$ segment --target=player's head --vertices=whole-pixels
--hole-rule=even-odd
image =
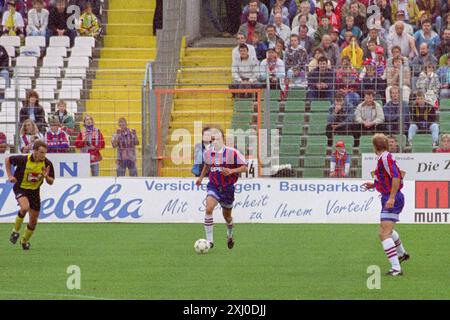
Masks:
[[[208,146],[211,142],[211,128],[209,126],[205,126],[202,130],[202,140],[204,144],[208,144]]]
[[[383,134],[379,133],[375,134],[372,140],[373,145],[375,153],[381,153],[388,150],[389,148],[389,142],[387,136]]]
[[[221,148],[224,144],[224,133],[222,129],[218,127],[212,127],[210,131],[211,131],[211,141],[216,149],[219,148]]]
[[[395,136],[391,135],[388,137],[389,152],[397,152],[398,145],[397,138]]]
[[[35,142],[33,146],[33,158],[37,161],[44,161],[46,156],[47,150],[47,144],[44,142],[40,140],[39,140]]]

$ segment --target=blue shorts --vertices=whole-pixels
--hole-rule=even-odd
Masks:
[[[381,201],[382,208],[381,213],[381,221],[391,221],[398,222],[399,220],[399,215],[402,211],[405,203],[404,199],[404,195],[400,191],[396,194],[395,198],[395,202],[393,207],[389,209],[385,208],[387,202],[390,196],[390,194],[382,194]]]
[[[211,183],[208,183],[207,188],[207,196],[211,196],[213,197],[218,201],[222,208],[225,208],[230,209],[233,207],[234,199],[235,188],[234,185],[232,185],[225,187],[217,186]]]

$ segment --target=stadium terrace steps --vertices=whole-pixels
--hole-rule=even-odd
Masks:
[[[150,60],[155,59],[157,53],[156,44],[156,39],[153,35],[152,22],[157,0],[109,0],[108,14],[108,23],[105,28],[104,46],[100,52],[95,78],[92,82],[92,88],[86,106],[86,113],[91,114],[104,135],[106,147],[102,152],[104,160],[100,164],[100,175],[104,176],[111,175],[116,175],[115,168],[116,152],[111,145],[111,139],[118,126],[117,121],[119,117],[126,117],[129,127],[136,130],[139,138],[141,134],[141,103],[142,99],[141,86],[145,76],[146,63]],[[139,173],[141,166],[141,162],[139,159],[137,163]],[[139,145],[137,152],[139,157],[142,149]]]
[[[233,111],[233,102],[231,94],[227,93],[190,92],[174,94],[173,110],[171,114],[171,119],[165,154],[170,156],[174,146],[178,145],[176,141],[171,141],[171,137],[175,130],[180,129],[187,129],[193,136],[194,132],[194,121],[200,121],[204,124],[211,124],[218,125],[224,129],[230,128]],[[185,56],[181,57],[181,67],[177,75],[177,80],[178,88],[207,88],[228,89],[228,86],[231,82],[231,48],[188,48],[185,52]],[[179,165],[174,163],[168,158],[163,161],[162,176],[192,177],[191,169],[193,164],[185,165]]]

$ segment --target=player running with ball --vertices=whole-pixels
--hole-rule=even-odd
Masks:
[[[377,191],[381,193],[381,206],[380,239],[385,252],[388,259],[391,264],[391,268],[387,274],[391,276],[398,276],[403,274],[401,268],[400,263],[409,259],[409,255],[404,249],[398,233],[394,229],[405,203],[404,196],[401,190],[403,186],[403,180],[404,172],[400,170],[392,154],[388,152],[388,138],[383,134],[375,134],[372,141],[375,152],[377,156],[377,166],[374,173],[375,176],[374,183],[366,183],[362,186],[366,189],[376,188]]]
[[[44,180],[51,186],[54,181],[54,169],[52,163],[46,158],[47,146],[43,141],[36,141],[33,146],[33,154],[13,156],[6,158],[5,163],[5,167],[7,175],[9,181],[14,184],[13,190],[17,201],[20,208],[15,223],[14,228],[10,236],[10,241],[15,245],[20,235],[20,229],[27,212],[29,213],[29,222],[20,242],[24,250],[29,250],[30,246],[29,240],[33,233],[37,224],[41,206],[40,193],[40,187]],[[11,166],[15,166],[15,170],[14,175],[12,175]]]
[[[211,139],[212,147],[204,153],[205,164],[200,176],[196,182],[196,186],[200,186],[204,177],[209,171],[209,182],[207,186],[206,211],[205,215],[204,226],[207,240],[210,244],[211,249],[214,245],[213,234],[213,211],[217,204],[221,205],[224,218],[227,224],[227,245],[230,250],[234,247],[232,210],[234,201],[235,185],[238,179],[240,173],[247,171],[247,162],[242,154],[236,149],[224,145],[224,134],[222,130],[215,128],[211,128]]]

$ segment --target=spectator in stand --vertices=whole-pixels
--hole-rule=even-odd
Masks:
[[[232,61],[233,63],[240,58],[240,55],[239,48],[241,44],[246,44],[247,40],[243,33],[238,33],[236,37],[237,42],[237,46],[233,48],[232,53]],[[248,52],[249,52],[249,56],[253,58],[257,58],[257,53],[256,55],[255,47],[251,44],[247,44]],[[255,35],[254,33],[254,39],[252,40],[255,40]]]
[[[358,43],[357,37],[353,35],[351,39],[350,45],[346,47],[342,50],[341,57],[341,61],[343,62],[344,57],[348,57],[351,63],[352,67],[359,69],[362,67],[363,59],[363,51],[360,47]]]
[[[27,36],[47,36],[47,31],[49,15],[49,11],[44,8],[44,4],[42,0],[33,0],[33,9],[28,11],[28,15]]]
[[[405,20],[405,13],[402,9],[401,11],[397,12],[397,22],[401,21],[404,25],[404,31],[409,35],[413,36],[414,34],[414,27],[406,21]],[[393,23],[388,30],[388,33],[391,34],[395,33],[395,23]]]
[[[71,46],[73,46],[76,33],[75,28],[76,27],[74,24],[73,29],[68,28],[67,21],[68,23],[70,15],[67,13],[65,0],[56,0],[56,6],[50,10],[48,27],[49,31],[48,36],[67,36],[70,38],[70,42]]]
[[[9,2],[15,2],[15,11],[19,13],[23,17],[21,18],[26,19],[26,11],[27,7],[24,2],[29,2],[26,0],[11,0],[13,1],[5,0],[1,0],[0,3],[0,11],[3,13],[7,12],[9,9]]]
[[[135,129],[130,129],[127,127],[127,123],[126,119],[122,117],[118,121],[119,128],[113,136],[112,140],[112,144],[113,148],[117,148],[117,177],[125,176],[127,167],[129,172],[129,176],[137,177],[136,158],[136,146],[140,144]]]
[[[260,73],[261,79],[264,83],[266,80],[268,75],[272,89],[278,89],[280,86],[280,81],[285,78],[285,65],[283,61],[278,57],[276,52],[274,48],[269,48],[267,52],[267,58],[261,62],[260,69]]]
[[[291,32],[290,27],[282,23],[282,18],[281,14],[277,13],[274,18],[274,20],[275,24],[274,24],[278,37],[282,39],[285,43],[289,41],[289,39]]]
[[[10,63],[9,58],[8,52],[6,50],[1,44],[0,47],[0,77],[4,78],[5,80],[6,88],[9,88],[10,86],[9,64]]]
[[[346,152],[345,145],[344,141],[337,141],[335,147],[336,147],[335,151],[331,154],[330,161],[330,177],[335,178],[342,178],[349,177],[350,170],[351,156]]]
[[[274,18],[276,14],[280,14],[282,17],[282,24],[289,26],[290,25],[289,20],[289,14],[288,9],[277,4],[272,8],[268,24],[275,24],[275,22]]]
[[[153,20],[153,35],[156,36],[157,34],[157,30],[159,30],[163,29],[163,0],[156,0],[156,5]],[[240,23],[240,19],[238,17],[238,19]],[[240,15],[240,10],[239,13]]]
[[[440,0],[416,0],[417,4],[418,7],[420,12],[424,12],[426,15],[430,17],[432,23],[441,25],[439,24],[441,23],[437,22],[437,18],[440,17]],[[438,30],[439,33],[439,27],[437,30]]]
[[[313,56],[311,60],[308,65],[308,73],[310,73],[314,71],[318,66],[318,62],[320,58],[324,56],[323,49],[319,48],[315,48],[313,52]],[[328,65],[328,69],[332,70],[331,69],[331,64],[329,60],[327,58]]]
[[[94,38],[98,37],[101,31],[98,20],[94,13],[92,11],[92,6],[90,2],[87,2],[83,13],[80,18],[80,23],[78,29],[78,34],[81,36],[87,36],[94,37]]]
[[[287,49],[285,53],[284,61],[287,74],[287,78],[292,85],[297,86],[306,87],[307,82],[306,79],[306,65],[308,62],[308,54],[304,48],[299,45],[299,40],[297,35],[291,35],[290,40],[290,44]]]
[[[395,32],[388,35],[387,41],[389,50],[391,51],[392,47],[397,45],[401,48],[401,52],[402,56],[408,57],[411,59],[417,55],[417,50],[415,44],[415,39],[411,36],[404,32],[404,22],[399,21],[394,24]]]
[[[419,19],[419,9],[416,3],[416,0],[391,0],[391,2],[392,18],[394,23],[397,22],[397,12],[402,11],[404,12],[405,16],[405,21],[410,24],[412,25],[416,25]]]
[[[44,140],[48,147],[47,153],[68,153],[70,146],[69,137],[65,131],[61,129],[61,124],[57,118],[53,118],[49,121],[50,129],[45,133]]]
[[[342,14],[342,17],[346,17],[346,16],[350,15],[354,17],[354,25],[358,27],[365,35],[367,31],[366,10],[366,9],[364,5],[361,7],[357,0],[353,0],[350,4],[350,10],[349,14],[345,15]],[[360,9],[365,8],[362,10]]]
[[[343,1],[341,0],[337,2],[341,5],[337,7],[340,7],[340,14],[343,20],[344,20],[345,17],[350,16],[348,15],[353,15],[355,17],[359,16],[366,17],[366,13],[367,9],[365,4],[362,3],[362,1],[352,0],[347,0]],[[355,4],[354,6],[358,9],[352,14],[351,11],[351,6],[354,2]]]
[[[376,0],[376,4],[380,10],[381,16],[381,23],[384,29],[389,30],[390,27],[392,23],[391,21],[392,19],[392,13],[390,5],[387,2],[387,0]]]
[[[242,12],[241,19],[241,25],[242,25],[248,22],[249,14],[250,13],[254,13],[256,14],[256,18],[255,20],[264,25],[268,23],[269,15],[269,11],[266,5],[262,3],[258,0],[251,0],[247,6],[245,6]]]
[[[409,62],[408,58],[402,56],[401,53],[401,48],[398,46],[393,46],[391,49],[391,56],[387,61],[387,67],[389,68],[393,66],[393,59],[397,58],[397,57],[401,59],[403,63],[404,66],[409,66]]]
[[[343,93],[345,97],[345,101],[346,105],[356,106],[360,103],[360,99],[359,92],[360,88],[359,75],[358,71],[352,67],[350,60],[346,55],[342,60],[342,66],[336,70],[335,85],[335,90]]]
[[[386,57],[388,48],[386,41],[382,39],[379,35],[379,30],[380,32],[381,27],[377,26],[375,26],[370,29],[367,37],[362,41],[361,46],[364,52],[364,56],[365,58],[369,58],[369,42],[371,41],[375,41],[376,46],[380,46],[384,48],[384,54]]]
[[[307,21],[307,16],[305,15],[301,15],[298,20],[298,24],[297,26],[292,28],[291,33],[292,34],[299,34],[302,27],[306,27],[306,34],[309,38],[313,39],[316,32],[316,29],[312,29],[314,28],[308,26]]]
[[[444,134],[441,136],[441,140],[440,147],[436,149],[435,150],[436,153],[450,153],[450,134]]]
[[[340,40],[339,35],[340,37],[340,33],[338,29],[337,28],[333,28],[333,29],[329,35],[330,35],[332,44],[336,46],[340,49],[339,46]]]
[[[273,9],[276,5],[280,6],[284,9],[285,7],[288,11],[288,19],[291,21],[295,16],[297,12],[297,5],[296,0],[270,0],[270,5]]]
[[[298,37],[299,41],[299,45],[303,47],[306,51],[308,54],[308,55],[312,53],[313,41],[313,40],[308,34],[308,27],[306,26],[300,26],[299,28]],[[293,32],[292,34],[297,34]]]
[[[433,64],[427,63],[424,67],[422,72],[420,74],[416,84],[416,89],[425,92],[426,97],[431,101],[434,101],[436,107],[437,105],[437,99],[438,101],[441,85],[439,80],[439,76],[435,72],[435,68]]]
[[[437,73],[439,77],[441,85],[440,96],[441,99],[446,99],[450,98],[450,59],[448,58],[447,57],[446,64],[446,65],[440,67],[437,71]]]
[[[233,62],[232,68],[232,72],[233,84],[229,87],[232,89],[245,89],[254,88],[259,76],[259,64],[258,60],[254,57],[250,57],[248,52],[248,48],[246,44],[240,44],[239,51],[240,57]]]
[[[25,120],[30,119],[36,124],[40,132],[45,132],[47,125],[45,117],[45,112],[43,108],[39,102],[39,96],[36,91],[30,90],[27,95],[26,101],[25,101],[23,106],[19,112],[19,120],[20,124],[23,124]]]
[[[450,11],[448,11],[447,14],[443,15],[443,22],[439,33],[442,34],[443,34],[445,30],[450,28]],[[449,6],[450,9],[450,1],[448,0],[449,2],[448,6]]]
[[[280,38],[277,36],[275,26],[271,25],[270,25],[266,27],[266,38],[265,43],[268,48],[275,48],[277,42]]]
[[[57,103],[57,109],[49,118],[49,119],[54,118],[58,119],[59,122],[61,126],[61,129],[70,134],[73,132],[75,126],[74,121],[73,115],[67,111],[67,105],[65,101],[61,100]]]
[[[101,8],[103,0],[69,0],[68,3],[68,7],[72,5],[76,5],[80,8],[80,12],[82,12],[85,10],[87,3],[90,3],[92,7],[92,12],[99,18],[101,14]],[[158,8],[158,4],[157,2],[157,6]],[[54,0],[50,0],[53,1],[54,3]],[[237,14],[240,14],[240,10],[239,13]],[[162,6],[161,9],[162,11]],[[161,27],[162,29],[162,24]]]
[[[416,47],[420,47],[421,44],[424,43],[428,44],[429,51],[431,55],[432,55],[440,43],[440,38],[438,34],[432,30],[432,25],[431,20],[425,19],[422,24],[422,29],[418,30],[414,35],[414,37],[416,41]]]
[[[333,30],[333,26],[330,25],[330,18],[325,15],[320,18],[321,19],[321,23],[314,35],[314,41],[316,45],[319,45],[325,35],[329,35],[332,31]]]
[[[413,76],[412,82],[413,88],[415,88],[417,80],[424,66],[428,64],[436,65],[438,61],[437,60],[431,53],[430,55],[428,44],[423,42],[419,48],[419,55],[415,57],[413,61],[412,60]]]
[[[368,59],[372,60],[376,60],[377,55],[376,52],[377,44],[376,40],[370,40],[367,44],[367,50],[363,50],[363,58],[364,60]]]
[[[385,105],[385,98],[386,82],[381,75],[377,74],[377,69],[376,62],[371,59],[366,59],[363,64],[364,68],[360,75],[362,93],[368,90],[374,91],[376,96],[382,99],[382,100]]]
[[[400,96],[400,89],[396,86],[392,86],[390,89],[390,93],[391,101],[390,101],[384,105],[383,110],[385,118],[385,132],[392,134],[396,134],[400,132],[400,108],[402,108],[403,116],[403,124],[404,132],[406,132],[409,127],[409,106],[405,101],[401,101]]]
[[[390,135],[388,136],[388,140],[389,152],[392,153],[400,153],[400,148],[398,144],[397,139],[394,135]]]
[[[253,41],[253,35],[256,31],[257,32],[261,35],[265,35],[265,29],[264,25],[258,22],[257,21],[257,14],[251,11],[248,15],[248,22],[242,24],[238,32],[239,33],[243,33],[247,40],[247,43],[251,44]],[[261,40],[265,41],[265,37]]]
[[[351,39],[353,35],[354,34],[350,31],[345,31],[344,36],[344,38],[342,42],[341,40],[340,51],[342,54],[342,50],[351,44]]]
[[[317,30],[318,28],[318,21],[317,17],[315,13],[313,14],[310,13],[311,9],[311,5],[308,1],[304,1],[300,3],[300,13],[294,18],[291,26],[293,31],[296,27],[300,26],[299,20],[301,16],[306,16],[307,20],[307,25],[309,29]]]
[[[100,150],[105,148],[105,144],[103,136],[100,130],[94,126],[94,119],[89,115],[85,115],[83,120],[83,124],[84,128],[80,132],[77,137],[75,144],[76,148],[80,149],[81,153],[90,153],[91,176],[99,176],[99,164],[102,159],[101,155]]]
[[[360,135],[374,133],[382,130],[382,125],[385,119],[382,106],[374,100],[374,92],[369,90],[364,92],[364,101],[357,106],[355,113],[355,122],[354,128],[355,146],[359,146]]]
[[[323,6],[323,9],[319,9],[317,12],[318,17],[323,24],[323,22],[322,18],[324,17],[328,17],[330,26],[339,29],[341,28],[341,24],[340,17],[336,12],[333,4],[332,1],[326,1]]]
[[[7,153],[8,149],[7,139],[6,135],[2,132],[0,132],[0,154],[4,154]]]
[[[402,59],[398,57],[393,59],[393,66],[387,69],[387,84],[388,86],[386,90],[386,99],[388,103],[391,100],[390,95],[390,90],[392,86],[400,86],[400,77],[401,69],[403,69],[403,88],[402,86],[403,95],[402,100],[408,103],[411,91],[411,74],[409,66],[402,65]]]
[[[346,17],[345,18],[345,24],[341,31],[340,32],[340,39],[343,40],[344,40],[346,31],[350,31],[356,38],[358,41],[362,38],[363,34],[360,28],[354,25],[354,17],[350,15]]]
[[[2,20],[3,32],[4,35],[15,36],[20,36],[23,40],[24,36],[24,30],[25,24],[22,15],[18,12],[16,12],[15,1],[13,0],[8,0],[7,5],[8,3],[8,10],[4,12]]]
[[[319,46],[323,51],[324,52],[324,56],[329,60],[330,60],[332,67],[336,67],[340,65],[341,61],[339,50],[339,48],[334,44],[332,42],[330,35],[324,35],[321,43]]]
[[[203,169],[204,163],[205,163],[204,158],[204,153],[210,148],[211,144],[211,134],[210,127],[207,126],[202,129],[202,142],[195,145],[194,148],[194,164],[191,170],[191,172],[195,175],[193,176],[199,177]]]
[[[330,148],[332,145],[334,135],[337,134],[347,135],[352,133],[352,129],[354,118],[355,109],[350,105],[345,105],[344,95],[338,92],[335,97],[334,104],[330,106],[328,113],[328,119],[326,128],[327,144]]]
[[[28,119],[23,122],[23,123],[20,130],[20,142],[19,149],[22,154],[26,154],[31,153],[34,143],[39,140],[44,142],[44,138],[43,136],[36,125],[32,120]]]
[[[429,130],[432,136],[432,143],[433,147],[437,147],[439,138],[439,127],[437,121],[436,109],[434,105],[434,101],[425,99],[425,93],[419,90],[416,94],[416,100],[412,107],[411,112],[411,120],[408,132],[408,143],[412,146],[413,139],[417,132],[419,131],[423,132]]]
[[[440,43],[437,47],[434,53],[434,55],[437,59],[438,61],[441,57],[441,56],[450,52],[450,27],[449,29],[445,29],[443,33],[441,42]]]
[[[284,42],[282,39],[278,39],[275,46],[275,52],[276,52],[279,59],[284,60],[285,43]]]
[[[267,45],[263,42],[261,40],[261,35],[257,32],[255,32],[253,36],[253,46],[255,50],[257,60],[260,62],[266,58],[266,53],[268,49]]]
[[[324,55],[318,59],[318,66],[312,71],[308,77],[308,85],[309,89],[307,93],[307,101],[311,102],[313,100],[327,100],[332,101],[333,93],[334,89],[332,84],[334,78],[333,73],[328,67],[328,60]]]

